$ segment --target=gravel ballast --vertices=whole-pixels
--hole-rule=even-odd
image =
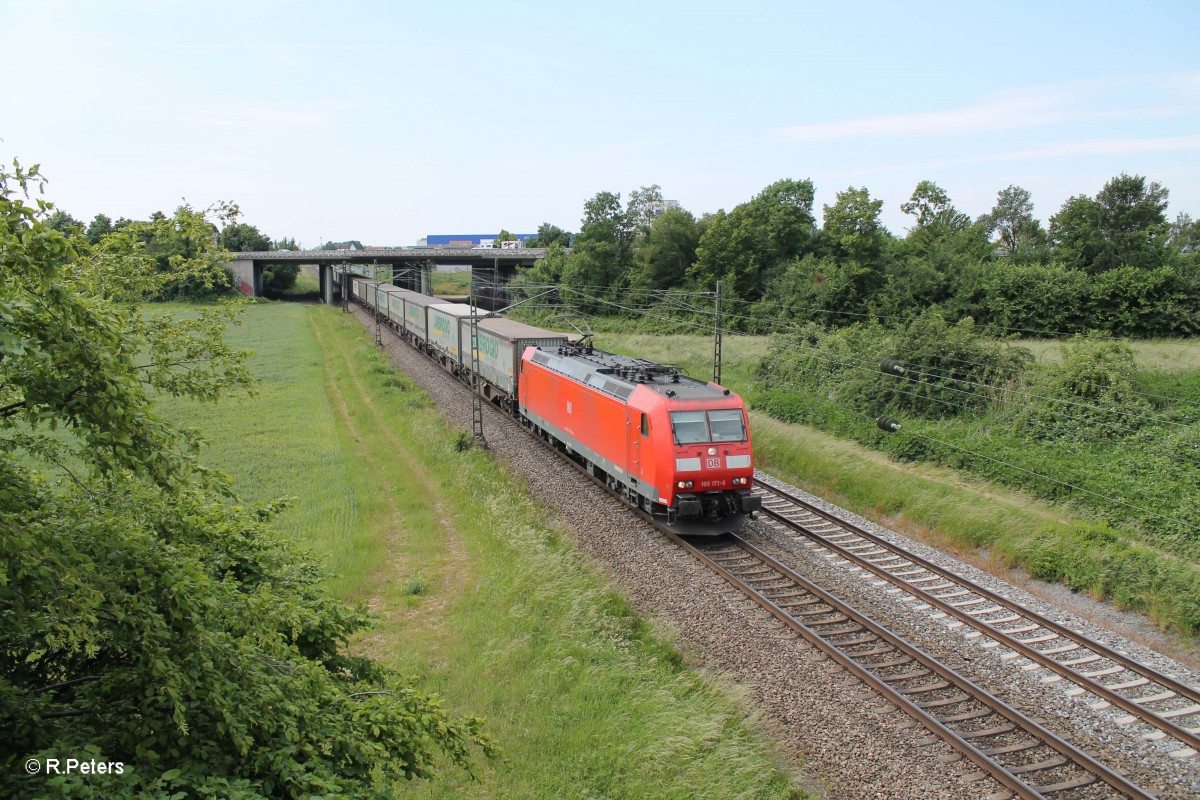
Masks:
[[[1007,797],[1008,791],[782,625],[530,437],[511,418],[485,404],[485,434],[493,455],[527,480],[530,490],[574,531],[579,546],[644,615],[668,630],[677,647],[718,683],[731,684],[788,752],[801,757],[808,787],[838,798],[966,798]],[[747,537],[802,574],[892,629],[1157,795],[1166,798],[1200,797],[1200,760],[1171,757],[1179,743],[1143,740],[1145,725],[1117,726],[1120,712],[1091,710],[1085,699],[1067,696],[1068,682],[1042,683],[1047,671],[1023,669],[1022,659],[1005,659],[903,603],[879,587],[765,523],[747,525]],[[791,487],[778,485],[969,579],[1195,685],[1198,677],[1182,666],[951,557],[826,504]],[[382,345],[394,363],[419,383],[453,424],[471,430],[471,398],[463,386],[385,328]],[[372,331],[374,318],[362,308],[351,310]]]

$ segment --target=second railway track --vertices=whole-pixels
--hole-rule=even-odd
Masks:
[[[1174,738],[1181,746],[1172,754],[1179,758],[1194,757],[1200,748],[1200,691],[956,574],[766,482],[756,479],[755,491],[763,497],[763,520],[826,550],[855,569],[866,571],[893,585],[916,610],[928,610],[935,618],[952,618],[952,627],[969,627],[985,648],[1006,648],[1002,657],[1022,657],[1052,673],[1043,682],[1070,680],[1075,686],[1067,694],[1093,696],[1092,709],[1099,711],[1114,706],[1127,712],[1120,725],[1139,721],[1154,728],[1145,739]]]

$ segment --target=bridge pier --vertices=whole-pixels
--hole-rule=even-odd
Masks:
[[[233,274],[236,288],[244,295],[252,297],[261,296],[263,291],[263,267],[251,259],[235,259],[229,262],[229,267]]]
[[[318,264],[319,272],[319,277],[320,297],[322,302],[326,304],[335,304],[337,300],[335,296],[334,271],[332,265]]]
[[[432,267],[428,261],[414,262],[404,261],[399,264],[393,284],[405,289],[431,295],[431,281],[430,274]]]

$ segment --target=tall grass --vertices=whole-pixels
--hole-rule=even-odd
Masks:
[[[436,270],[431,273],[430,279],[431,283],[431,293],[438,295],[464,296],[470,293],[471,276],[472,272],[468,270],[452,272]]]
[[[235,339],[256,349],[253,366],[262,379],[257,397],[211,408],[164,401],[164,413],[203,427],[212,442],[207,459],[231,473],[247,500],[260,501],[284,493],[301,498],[278,522],[288,533],[317,551],[342,575],[330,584],[342,597],[367,600],[380,622],[354,645],[406,672],[419,674],[457,712],[484,715],[507,756],[478,770],[477,779],[454,770],[408,788],[423,797],[799,797],[763,736],[746,723],[737,703],[688,670],[675,651],[595,576],[567,544],[570,536],[485,451],[457,449],[458,435],[407,378],[391,369],[360,325],[333,308],[263,304],[250,308]]]

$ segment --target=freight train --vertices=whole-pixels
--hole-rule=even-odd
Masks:
[[[345,272],[351,284],[348,298],[370,310],[379,321],[469,386],[474,362],[478,362],[477,390],[485,399],[504,410],[556,449],[567,454],[633,506],[662,519],[684,535],[714,535],[736,530],[761,504],[751,493],[754,461],[744,401],[728,389],[688,377],[675,367],[597,350],[587,340],[538,328],[498,315],[478,318],[476,352],[471,352],[472,328],[471,308]]]

